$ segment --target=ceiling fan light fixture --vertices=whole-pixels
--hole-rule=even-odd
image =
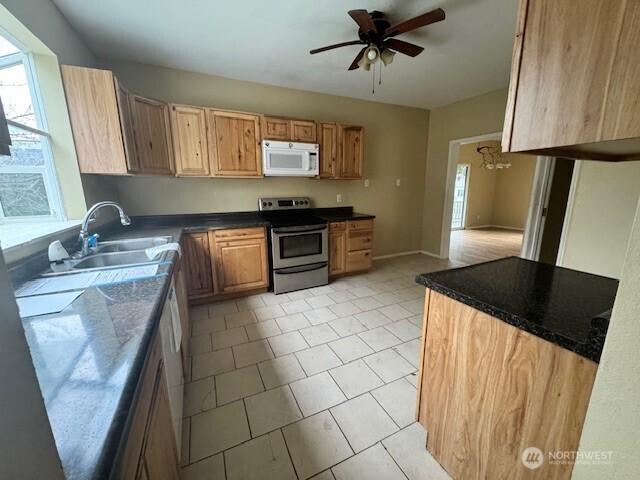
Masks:
[[[367,57],[370,62],[374,62],[377,61],[380,55],[378,48],[374,46],[370,46],[367,51],[366,54]]]
[[[381,52],[380,57],[381,60],[385,66],[391,64],[394,58],[395,54],[396,53],[390,50],[386,49]]]

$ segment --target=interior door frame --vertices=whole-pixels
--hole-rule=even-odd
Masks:
[[[536,260],[539,258],[541,242],[544,230],[547,209],[553,180],[555,165],[555,158],[550,157],[538,156],[536,161],[527,217],[523,238],[521,253],[521,257],[530,260]]]
[[[468,198],[470,177],[471,171],[471,163],[458,163],[456,166],[456,177],[457,175],[457,167],[464,165],[467,167],[465,179],[464,198],[463,206],[461,223],[461,227],[457,228],[449,227],[453,230],[465,229],[466,225],[467,213]],[[454,194],[455,192],[455,179],[454,181]]]
[[[451,140],[449,146],[448,162],[442,223],[441,230],[441,242],[439,254],[441,258],[448,258],[449,256],[451,233],[451,225],[453,210],[453,198],[457,165],[461,145],[484,141],[495,140],[500,141],[502,138],[502,132],[497,132],[482,135]]]

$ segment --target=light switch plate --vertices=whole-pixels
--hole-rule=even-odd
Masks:
[[[399,187],[401,186],[401,180],[400,178],[396,178],[396,186]]]
[[[342,194],[337,194],[336,199],[337,203],[342,203]]]
[[[370,182],[369,179],[365,179],[364,182],[364,186],[365,188],[370,186]]]

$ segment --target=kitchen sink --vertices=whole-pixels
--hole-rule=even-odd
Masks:
[[[127,252],[139,250],[144,250],[148,248],[167,244],[170,240],[170,237],[162,236],[154,237],[138,238],[121,240],[100,242],[94,252],[98,254],[116,252]]]
[[[72,264],[72,270],[102,268],[127,265],[136,265],[150,263],[157,263],[157,259],[149,259],[144,250],[140,250],[136,251],[131,251],[104,253],[90,255]]]

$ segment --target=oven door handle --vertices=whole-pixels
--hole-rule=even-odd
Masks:
[[[274,229],[271,231],[275,234],[291,234],[293,235],[303,233],[310,233],[321,232],[327,229],[327,225],[320,227],[315,227],[311,229],[292,230]]]
[[[300,273],[313,271],[321,269],[327,267],[327,262],[320,263],[302,266],[291,267],[275,270],[273,271],[274,275],[284,275]]]

